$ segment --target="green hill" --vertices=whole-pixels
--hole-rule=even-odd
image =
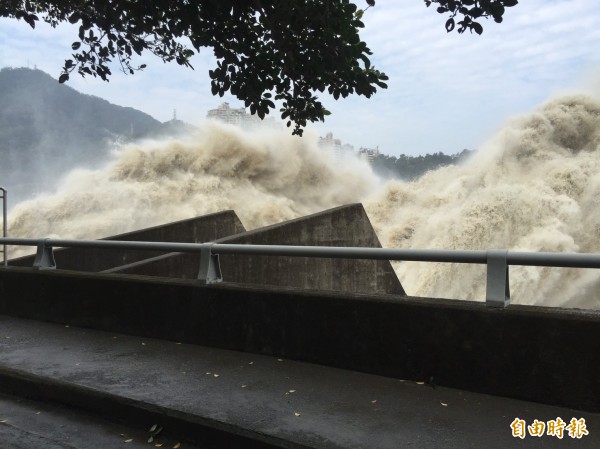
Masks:
[[[70,169],[79,166],[92,166],[107,158],[110,143],[118,137],[135,138],[155,132],[162,124],[150,116],[133,108],[117,106],[97,97],[82,94],[67,86],[61,84],[43,71],[23,68],[5,68],[0,71],[0,184],[9,190],[12,204],[29,196],[34,193],[53,189],[57,179]]]

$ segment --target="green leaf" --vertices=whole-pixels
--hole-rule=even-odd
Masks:
[[[58,82],[62,84],[62,83],[66,82],[69,78],[69,74],[68,73],[65,73],[61,74],[58,80]]]
[[[504,14],[505,10],[504,6],[501,3],[497,2],[496,3],[492,3],[490,6],[491,10],[494,20],[498,23],[502,22],[502,15]]]
[[[30,28],[35,28],[35,21],[38,20],[38,17],[32,14],[31,15],[27,15],[23,17],[24,21],[30,25],[32,27]]]
[[[371,66],[370,60],[364,55],[361,55],[360,58],[364,61],[365,65],[365,69],[369,69]]]
[[[469,10],[469,14],[474,18],[477,18],[481,16],[484,12],[482,8],[478,7],[474,7]]]
[[[483,29],[482,25],[476,22],[473,22],[471,25],[471,30],[475,31],[478,35],[481,35],[483,31]]]

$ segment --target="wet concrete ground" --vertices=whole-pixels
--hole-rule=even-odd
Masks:
[[[92,414],[51,403],[36,401],[0,394],[0,448],[5,449],[91,449],[121,447],[128,449],[146,449],[155,447],[172,448],[178,444],[181,449],[203,449],[199,446],[172,438],[165,438],[161,432],[155,436],[149,431],[152,425],[145,430],[130,428]],[[150,437],[154,438],[151,444],[147,443]]]
[[[241,437],[234,446],[221,437],[205,447],[248,447],[239,443],[246,440],[251,447],[326,448],[527,448],[600,448],[600,415],[551,406],[439,387],[434,388],[428,384],[389,378],[246,353],[229,351],[0,316],[0,390],[19,396],[36,396],[39,402],[22,402],[3,396],[0,403],[0,447],[52,448],[75,447],[131,447],[146,436],[148,427],[164,418],[164,437],[173,442],[181,438],[189,448],[189,441],[211,441],[201,435],[211,429]],[[569,423],[572,418],[585,419],[587,434],[579,439],[566,435],[561,439],[553,436],[514,438],[509,425],[518,417],[530,425],[534,420],[547,421],[558,417]],[[68,408],[46,403],[40,399],[65,402]],[[33,410],[45,407],[50,413],[31,414]],[[30,445],[17,446],[20,437],[26,438]],[[36,446],[40,434],[49,444]],[[120,435],[134,435],[132,443]],[[124,424],[109,423],[115,417]],[[85,435],[94,445],[86,446]]]

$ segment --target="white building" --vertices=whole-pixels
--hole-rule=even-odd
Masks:
[[[282,126],[281,122],[276,121],[273,117],[268,117],[262,120],[258,116],[247,113],[245,108],[231,108],[227,102],[224,102],[218,107],[207,112],[207,118],[217,120],[229,124],[234,125],[246,130],[250,130],[258,128],[260,126],[272,128],[279,128]]]
[[[249,114],[246,112],[245,108],[231,108],[226,101],[215,109],[209,110],[206,118],[218,120],[225,123],[237,126],[244,129],[255,129],[261,122],[258,116]]]
[[[370,164],[372,165],[373,161],[373,160],[376,156],[380,154],[377,146],[376,148],[372,149],[361,147],[358,152],[359,157],[363,158],[365,160]]]
[[[374,148],[369,148],[361,147],[357,152],[351,144],[342,144],[340,139],[335,139],[330,131],[325,137],[320,137],[318,144],[320,148],[327,149],[332,152],[335,160],[339,160],[346,154],[351,154],[355,155],[371,164],[372,164],[375,157],[380,154],[378,147]]]

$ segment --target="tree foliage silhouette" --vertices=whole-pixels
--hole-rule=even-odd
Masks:
[[[316,92],[328,92],[336,99],[354,94],[370,97],[380,88],[386,88],[387,76],[372,65],[369,57],[372,53],[358,33],[365,26],[361,20],[365,10],[348,0],[67,0],[40,1],[8,0],[0,3],[0,16],[24,20],[33,28],[40,19],[55,27],[61,23],[68,22],[79,26],[77,38],[71,46],[74,53],[65,61],[59,81],[66,82],[73,72],[109,80],[111,62],[118,61],[123,72],[132,74],[146,66],[134,63],[135,56],[149,51],[164,61],[191,67],[190,58],[204,47],[212,48],[217,60],[216,67],[209,71],[212,94],[222,96],[229,91],[261,118],[275,108],[274,99],[281,102],[280,116],[300,135],[307,121],[323,120],[329,114],[317,97]],[[452,15],[445,24],[448,31],[453,30],[456,14],[463,14],[463,19],[457,23],[459,32],[469,29],[481,34],[482,27],[475,19],[491,16],[497,21],[501,20],[505,6],[516,4],[516,0],[425,0],[426,5],[439,4],[438,12]],[[367,9],[375,5],[375,0],[365,0]]]

